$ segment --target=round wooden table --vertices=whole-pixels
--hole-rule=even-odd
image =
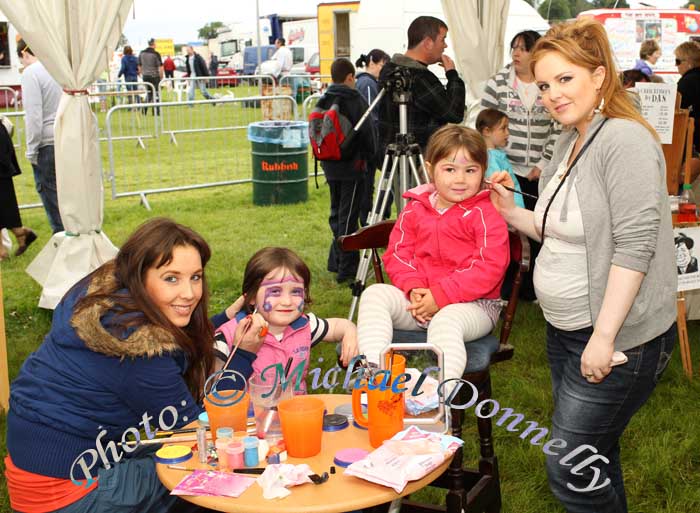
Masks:
[[[331,465],[335,465],[336,473],[331,475],[326,483],[319,485],[309,483],[290,488],[291,494],[285,498],[268,500],[262,497],[262,488],[255,482],[239,498],[189,496],[180,496],[186,501],[218,511],[242,513],[323,513],[346,512],[370,507],[389,502],[422,489],[438,477],[449,465],[450,459],[421,480],[409,482],[400,494],[389,488],[344,474],[344,468],[334,464],[333,457],[338,450],[346,448],[362,448],[370,451],[374,449],[370,445],[367,431],[356,427],[352,426],[340,431],[323,433],[321,454],[310,458],[288,458],[287,463],[296,464],[306,463],[317,475],[329,471]],[[172,469],[157,463],[157,473],[161,481],[171,491],[190,471]],[[313,395],[323,400],[329,413],[333,412],[336,407],[351,402],[351,395],[329,394]],[[192,468],[212,468],[198,463],[196,451],[192,458],[180,465]],[[260,466],[266,465],[262,461]]]

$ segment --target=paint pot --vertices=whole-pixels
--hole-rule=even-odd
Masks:
[[[265,461],[270,450],[270,444],[265,440],[259,440],[258,445],[258,457],[259,461]]]
[[[228,427],[221,427],[216,430],[216,436],[217,440],[219,438],[232,439],[234,435],[234,432],[232,428]]]
[[[244,461],[244,447],[241,441],[234,440],[228,444],[225,451],[227,455],[228,459],[228,464],[232,469],[236,469],[243,468],[245,464]]]
[[[230,466],[227,455],[226,450],[231,441],[231,438],[217,438],[215,445],[218,458],[219,470],[227,470]]]
[[[337,414],[326,414],[323,419],[323,431],[328,432],[340,431],[349,427],[349,423],[347,418],[343,415]]]
[[[244,455],[244,462],[246,467],[256,467],[259,463],[258,449],[259,441],[257,437],[250,436],[243,439]]]
[[[355,421],[353,417],[352,410],[352,405],[353,404],[349,403],[339,405],[335,408],[334,413],[348,417],[348,421],[352,421],[354,427],[359,428],[357,429],[367,430],[367,428],[362,426]],[[367,414],[366,396],[362,396],[365,398],[365,404],[361,404],[363,414]]]
[[[357,448],[348,448],[337,451],[334,457],[334,463],[337,465],[345,468],[357,461],[361,460],[367,456],[369,452],[363,449]]]
[[[192,451],[190,447],[179,445],[165,446],[155,452],[154,456],[155,462],[168,465],[178,464],[189,460],[192,456]]]

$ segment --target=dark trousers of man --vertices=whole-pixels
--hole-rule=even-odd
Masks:
[[[532,301],[536,299],[533,283],[533,272],[536,258],[540,251],[541,245],[538,241],[528,238],[530,246],[530,264],[528,272],[522,276],[521,286],[519,295],[520,299],[527,301]],[[507,300],[510,296],[514,275],[517,270],[517,263],[511,262],[506,274],[503,286],[501,290],[501,297]],[[526,177],[517,176],[522,192],[538,196],[538,180],[530,181]],[[535,199],[524,196],[523,198],[526,209],[533,211],[536,203]]]
[[[174,70],[164,70],[165,78],[170,78],[170,79],[174,78]]]
[[[355,232],[358,228],[358,223],[360,212],[360,207],[364,193],[364,180],[353,181],[335,180],[328,180],[330,195],[330,209],[329,224],[333,235],[333,239],[330,248],[327,267],[328,271],[337,273],[337,282],[346,281],[355,277],[359,262],[359,251],[345,252],[341,250],[337,241],[338,237]]]
[[[159,97],[158,87],[160,82],[160,76],[149,76],[143,75],[143,81],[153,85],[154,90],[148,87],[147,103],[150,103],[158,101]],[[153,107],[153,115],[159,115],[160,113],[159,108]],[[144,107],[144,114],[146,114],[148,109]]]
[[[39,147],[37,162],[36,164],[32,164],[34,175],[36,190],[40,197],[50,224],[52,231],[55,233],[65,230],[61,218],[58,204],[54,146],[52,145]]]

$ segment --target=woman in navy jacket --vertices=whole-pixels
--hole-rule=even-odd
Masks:
[[[197,233],[170,220],[158,217],[143,224],[123,245],[116,258],[100,267],[69,290],[54,312],[51,330],[38,350],[27,358],[12,386],[8,419],[6,473],[12,509],[27,513],[60,512],[167,512],[178,502],[158,481],[153,459],[128,446],[118,445],[144,432],[150,439],[156,430],[176,429],[196,419],[200,412],[204,382],[214,367],[213,325],[207,317],[208,293],[204,268],[210,256],[209,246]],[[254,316],[236,336],[248,331],[230,367],[248,378],[261,341],[257,334],[263,320]],[[211,321],[218,326],[236,312],[234,304]]]
[[[118,76],[118,78],[124,77],[125,82],[127,82],[126,87],[128,91],[135,91],[138,86],[134,83],[138,81],[138,61],[137,57],[133,55],[133,49],[128,45],[124,47],[123,54],[124,54],[121,60],[121,67]],[[137,100],[138,102],[138,95]]]

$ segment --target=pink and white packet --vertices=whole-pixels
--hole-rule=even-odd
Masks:
[[[421,479],[434,470],[454,454],[457,449],[464,443],[461,439],[448,435],[424,431],[414,426],[410,426],[385,442],[366,457],[352,464],[345,470],[345,474],[354,476],[375,483],[392,488],[398,493],[402,491],[408,482]]]
[[[171,495],[213,496],[238,497],[255,482],[256,478],[234,474],[208,470],[198,470],[193,470],[193,473],[187,476],[171,491]]]

